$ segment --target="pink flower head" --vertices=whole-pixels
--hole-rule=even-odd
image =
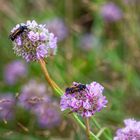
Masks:
[[[99,45],[100,41],[99,38],[94,35],[91,33],[85,33],[87,34],[82,34],[84,35],[80,36],[79,43],[79,47],[85,51],[87,51],[87,52],[97,48],[97,46],[101,46]]]
[[[48,103],[44,103],[37,107],[39,108],[36,108],[35,113],[36,114],[38,123],[40,127],[44,128],[48,127],[46,128],[51,128],[59,125],[61,121],[61,117],[59,112],[58,109],[58,104],[55,104],[55,102],[52,102]]]
[[[30,31],[28,34],[29,39],[34,42],[38,41],[39,39],[39,33],[37,32]]]
[[[42,41],[45,41],[47,39],[47,35],[45,33],[41,32],[39,35],[39,39]]]
[[[105,21],[109,22],[113,22],[117,21],[121,19],[123,14],[122,13],[122,12],[118,6],[112,2],[110,2],[105,4],[104,4],[101,9],[101,14],[103,17]]]
[[[117,130],[116,135],[113,140],[140,140],[140,121],[137,121],[133,119],[128,119],[124,120],[125,127]]]
[[[68,29],[63,20],[59,18],[55,18],[51,20],[48,20],[46,23],[46,25],[47,29],[55,35],[56,38],[57,36],[58,40],[58,41],[62,41],[64,39],[68,36]]]
[[[57,44],[57,37],[55,37],[53,33],[51,33],[46,29],[45,25],[39,24],[35,21],[34,20],[32,21],[28,21],[24,24],[22,23],[17,25],[11,30],[11,34],[15,32],[15,30],[19,28],[20,26],[24,25],[27,29],[20,33],[19,35],[15,36],[15,38],[16,39],[12,40],[14,45],[13,49],[15,53],[19,56],[22,56],[27,62],[32,61],[36,61],[42,58],[45,58],[56,54]]]
[[[3,94],[5,95],[1,95],[0,98],[0,119],[3,120],[9,120],[13,118],[14,114],[14,109],[15,101],[14,97],[10,94]]]
[[[42,44],[38,46],[36,52],[37,57],[38,59],[46,57],[44,56],[47,55],[48,51],[48,48],[43,44]]]
[[[16,84],[17,81],[21,78],[25,77],[27,74],[27,66],[21,61],[14,61],[10,63],[5,66],[4,73],[4,78],[7,84],[12,85]]]
[[[32,80],[30,82],[23,86],[21,93],[19,97],[19,104],[23,107],[27,109],[31,109],[33,111],[41,104],[45,102],[48,102],[46,103],[50,102],[50,98],[46,95],[47,91],[45,84],[41,83],[37,83],[36,81]]]
[[[105,107],[108,101],[107,101],[105,96],[103,96],[103,86],[96,82],[91,82],[93,83],[85,85],[78,83],[74,82],[72,86],[73,87],[67,88],[65,93],[61,98],[60,104],[62,112],[63,110],[69,109],[73,112],[77,112],[79,114],[84,117],[90,117],[96,113],[97,112],[98,112]],[[76,87],[76,91],[75,89],[74,87]]]

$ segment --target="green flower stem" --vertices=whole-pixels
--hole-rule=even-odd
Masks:
[[[86,131],[87,136],[87,140],[90,140],[90,129],[89,122],[89,118],[85,118]]]
[[[107,128],[104,127],[101,129],[100,130],[96,136],[99,138]]]
[[[73,114],[74,119],[78,122],[82,129],[83,128],[85,131],[86,129],[86,127],[83,123],[78,117],[76,114]],[[99,140],[97,136],[95,135],[93,135],[95,134],[90,131],[90,139],[93,140]]]
[[[49,75],[48,71],[47,70],[45,61],[42,59],[40,59],[39,62],[41,67],[46,79],[51,87],[52,87],[52,89],[56,91],[57,95],[61,96],[61,94],[62,96],[64,92],[60,89],[58,85],[53,81]],[[78,116],[74,114],[74,116],[73,114],[74,118],[85,131],[86,129],[86,127],[83,123],[78,117]],[[99,140],[98,137],[97,137],[90,131],[89,130],[91,140]]]
[[[96,121],[94,117],[91,117],[91,119],[97,128],[100,129],[101,127],[97,121]]]
[[[96,121],[94,117],[91,117],[91,119],[98,129],[102,130],[104,131],[99,131],[103,133],[100,133],[100,135],[103,134],[106,139],[107,140],[112,140],[105,131],[107,128],[105,129],[101,129],[101,128],[100,124]],[[97,133],[97,137],[100,137],[98,136],[99,134],[98,135]]]

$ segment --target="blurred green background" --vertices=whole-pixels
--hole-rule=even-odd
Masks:
[[[1,73],[0,78],[0,93],[12,92],[14,94],[20,91],[20,88],[30,79],[35,79],[46,82],[38,62],[28,63],[28,77],[21,80],[13,86],[10,86],[5,83],[3,76],[5,65],[15,60],[22,60],[22,58],[18,57],[13,53],[12,44],[8,37],[12,28],[17,24],[29,20],[35,20],[39,23],[44,23],[55,18],[59,18],[63,20],[68,31],[67,35],[63,40],[58,42],[58,49],[57,54],[55,57],[47,59],[47,65],[50,75],[63,90],[68,86],[70,86],[73,81],[84,83],[89,83],[93,81],[96,81],[100,83],[106,88],[104,93],[109,102],[106,108],[96,115],[95,117],[101,126],[109,128],[109,133],[113,136],[117,128],[122,127],[123,125],[123,119],[130,118],[140,119],[140,92],[139,94],[140,86],[140,43],[140,2],[131,0],[113,0],[112,2],[115,3],[122,12],[122,18],[116,21],[111,22],[105,20],[101,13],[102,7],[105,3],[111,2],[106,0],[32,0],[0,0],[0,49],[1,47],[0,56],[1,57],[0,64],[0,69]],[[64,118],[67,130],[59,131],[60,127],[53,130],[39,130],[37,127],[35,132],[27,133],[12,122],[5,124],[1,121],[0,128],[0,139],[9,140],[41,140],[48,139],[57,140],[61,139],[72,140],[74,139],[79,140],[84,139],[83,134],[81,134],[82,130],[77,126],[69,126],[72,120],[67,118],[65,113]],[[85,34],[93,35],[93,40],[87,40],[83,47],[82,38]],[[30,117],[26,120],[25,116],[25,125],[27,120],[30,121]],[[92,129],[97,133],[96,127]],[[90,47],[86,48],[86,42]],[[44,131],[42,135],[39,131]],[[100,138],[104,140],[106,138]]]

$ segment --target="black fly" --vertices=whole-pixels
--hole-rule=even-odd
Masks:
[[[66,88],[65,92],[66,90],[66,93],[71,94],[75,92],[79,92],[85,89],[86,87],[86,85],[82,84],[80,84],[78,85]]]
[[[21,34],[26,30],[28,29],[27,26],[23,25],[24,26],[21,26],[14,31],[14,32],[9,35],[9,37],[13,42],[17,37],[17,36]]]

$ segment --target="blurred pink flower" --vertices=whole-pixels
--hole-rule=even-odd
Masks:
[[[65,24],[63,20],[59,18],[56,18],[46,21],[46,25],[47,29],[55,35],[58,39],[58,41],[62,41],[63,39],[67,37],[68,33],[68,29]]]
[[[58,104],[55,104],[54,101],[49,102],[51,103],[44,103],[37,107],[39,108],[36,108],[35,113],[36,114],[38,123],[40,127],[45,128],[43,127],[51,128],[59,125],[61,121],[61,116],[59,111],[58,110]]]
[[[13,61],[5,66],[4,73],[4,78],[7,84],[12,85],[16,84],[16,81],[17,83],[19,79],[25,77],[27,74],[27,67],[25,63],[21,61],[15,60],[17,61]]]
[[[140,121],[137,121],[133,119],[128,119],[124,120],[125,127],[117,130],[116,135],[113,140],[140,140]]]
[[[45,102],[49,102],[50,104],[50,99],[48,95],[47,97],[47,92],[46,85],[43,83],[38,83],[34,80],[31,80],[31,81],[22,87],[21,94],[20,92],[19,99],[19,105],[20,105],[25,108],[27,109],[31,109],[29,110],[34,111],[39,105],[44,103]]]
[[[111,2],[104,4],[101,8],[101,14],[103,17],[105,21],[110,22],[114,22],[120,20],[122,18],[123,14],[121,10],[115,3]]]
[[[97,48],[95,47],[99,46],[99,39],[92,34],[90,33],[89,33],[82,35],[80,38],[80,44],[79,42],[80,48],[81,48],[86,51],[90,51],[94,49],[92,48]]]
[[[14,111],[15,99],[12,95],[13,94],[8,94],[10,93],[6,94],[1,94],[0,97],[0,119],[3,120],[7,121],[8,120],[12,119],[14,115]]]

